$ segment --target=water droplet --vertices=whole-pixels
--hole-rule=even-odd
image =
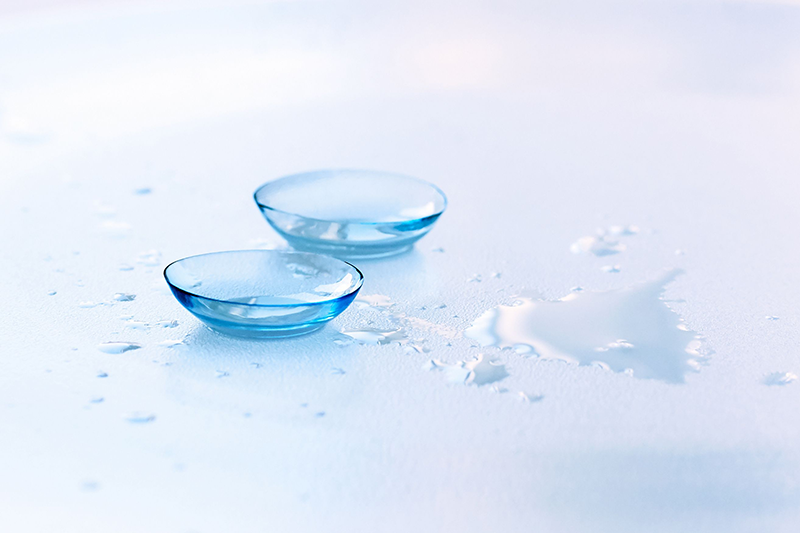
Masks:
[[[135,195],[147,195],[151,193],[152,189],[148,187],[141,187],[143,188],[138,188],[133,191]]]
[[[526,403],[533,403],[541,401],[545,397],[540,394],[533,394],[527,393],[520,391],[518,394],[520,400]]]
[[[611,226],[607,229],[605,233],[616,236],[630,236],[638,234],[640,231],[639,227],[634,225],[629,225],[625,226]]]
[[[106,378],[110,375],[109,374],[105,372],[101,372],[97,374],[98,379],[99,378]]]
[[[99,490],[100,486],[98,482],[92,480],[88,480],[81,483],[81,490],[85,492],[94,492]]]
[[[102,302],[87,301],[83,301],[78,304],[78,307],[86,309],[93,308],[104,304],[100,303]]]
[[[798,376],[794,373],[790,372],[775,372],[766,376],[764,380],[764,384],[771,386],[784,386],[789,384],[797,380]]]
[[[98,350],[106,353],[113,354],[120,354],[129,351],[136,350],[142,348],[141,344],[130,342],[125,342],[114,341],[102,343],[98,346]]]
[[[226,371],[218,370],[216,372],[216,377],[219,378],[229,377],[230,375],[230,373]]]
[[[323,411],[319,412],[316,412],[314,416],[318,418],[324,417],[326,413]]]
[[[467,279],[467,282],[482,282],[482,278],[481,274],[474,274],[473,276]]]
[[[372,295],[360,295],[353,301],[361,307],[388,308],[393,306],[394,304],[388,296],[377,294]]]
[[[424,345],[425,340],[417,340],[410,343],[405,346],[405,351],[408,353],[430,353],[431,349]]]
[[[500,387],[497,385],[492,385],[489,389],[491,392],[500,394],[507,393],[508,389],[504,387]]]
[[[154,421],[156,419],[156,415],[152,413],[142,412],[134,412],[129,414],[124,418],[129,422],[139,424],[149,423]]]
[[[128,264],[122,264],[118,267],[120,271],[131,271],[135,268],[134,267]]]
[[[126,328],[137,330],[145,330],[149,328],[149,324],[143,321],[130,320],[125,324]]]
[[[509,375],[505,368],[504,364],[498,363],[486,358],[483,354],[479,354],[476,358],[468,361],[463,361],[453,364],[449,364],[436,360],[431,360],[425,367],[430,370],[439,370],[444,372],[447,380],[453,383],[460,383],[468,385],[473,384],[479,386],[501,380]]]
[[[182,340],[165,340],[158,343],[158,346],[171,349],[180,347],[185,346],[185,342]]]
[[[502,305],[489,310],[479,317],[465,333],[466,337],[476,340],[483,346],[513,347],[520,344],[530,345],[542,358],[568,361],[584,365],[600,362],[619,373],[631,368],[637,378],[652,378],[674,383],[682,383],[686,372],[695,371],[696,365],[689,360],[705,360],[710,352],[705,350],[693,331],[680,329],[681,319],[660,298],[666,285],[682,272],[674,269],[657,280],[614,291],[572,293],[557,301],[525,299],[524,304],[516,307]]]
[[[765,317],[766,319],[771,321],[775,321],[779,320],[780,317],[772,315],[769,315]]]
[[[525,344],[515,344],[512,348],[515,353],[522,355],[536,355],[535,351],[532,346]]]
[[[569,247],[573,254],[591,253],[596,256],[604,256],[616,254],[625,250],[625,245],[618,242],[605,236],[587,236],[579,239]]]
[[[137,296],[133,294],[121,293],[115,293],[113,296],[113,300],[120,302],[128,302],[133,301],[136,297]]]
[[[164,320],[160,321],[158,321],[155,325],[162,328],[175,328],[179,326],[179,322],[176,320]]]
[[[263,364],[256,362],[252,362],[250,363],[254,368],[258,369],[263,367]]]
[[[343,375],[347,372],[341,368],[337,367],[333,367],[331,371],[331,374],[338,375]]]
[[[498,279],[502,277],[502,273],[500,272],[492,272],[490,275],[490,277],[494,279]]]
[[[137,259],[137,262],[146,266],[156,266],[160,264],[161,260],[161,254],[158,250],[153,249],[140,253]]]
[[[583,287],[579,286],[575,286],[570,289],[571,292],[583,292],[585,289]]]
[[[441,247],[435,247],[437,248],[432,248],[432,250],[431,251],[435,253],[444,253],[445,251],[445,249]]]
[[[436,306],[435,305],[435,309],[443,309],[447,308],[447,305],[443,303]]]
[[[103,397],[93,397],[89,400],[91,404],[92,403],[101,403],[105,400],[104,399]]]
[[[608,273],[618,273],[622,270],[620,265],[606,265],[602,267],[601,268],[602,271]]]
[[[54,291],[50,291],[47,293],[49,296],[53,296],[57,294],[57,291],[56,291],[52,290]]]
[[[407,337],[402,328],[388,330],[384,330],[372,328],[364,328],[353,330],[342,330],[341,333],[353,339],[361,344],[383,345],[395,342],[400,343],[407,341]]]

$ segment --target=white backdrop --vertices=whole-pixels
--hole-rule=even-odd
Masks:
[[[0,18],[0,269],[4,307],[0,324],[0,530],[17,532],[496,531],[575,532],[795,532],[800,526],[800,382],[789,382],[800,370],[800,256],[796,236],[800,220],[800,7],[790,2],[664,2],[477,2],[387,4],[371,2],[100,4],[8,13]],[[448,193],[451,207],[410,255],[359,264],[367,279],[361,294],[389,296],[418,346],[341,344],[341,329],[386,325],[386,311],[355,305],[318,334],[290,340],[255,342],[222,337],[205,329],[170,296],[160,271],[169,261],[198,252],[282,245],[260,216],[250,194],[259,184],[282,174],[327,167],[373,168],[407,173],[432,181]],[[463,333],[482,313],[523,293],[554,301],[579,285],[587,291],[618,289],[657,278],[669,267],[686,271],[665,287],[665,300],[714,354],[681,384],[475,346]],[[425,369],[430,359],[463,362],[481,353],[506,365],[508,377],[489,386],[449,384],[442,374]],[[637,225],[623,252],[607,257],[572,253],[569,245],[603,227]],[[120,354],[103,353],[97,344],[115,340],[138,342],[144,348]],[[114,293],[135,294],[131,302],[113,301]],[[776,371],[788,384],[765,383]]]

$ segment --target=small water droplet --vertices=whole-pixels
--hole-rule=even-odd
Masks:
[[[625,250],[625,245],[618,242],[605,236],[589,236],[582,237],[570,246],[571,252],[575,254],[590,253],[599,257],[616,254]]]
[[[772,315],[769,315],[765,317],[767,320],[773,321],[776,321],[780,319],[780,317]]]
[[[504,387],[500,387],[496,385],[492,385],[489,389],[491,392],[500,394],[507,393],[508,389]]]
[[[230,373],[226,371],[218,370],[216,372],[216,377],[219,378],[229,377],[230,375]]]
[[[118,267],[120,271],[130,271],[134,270],[134,267],[128,264],[122,264]]]
[[[100,484],[97,482],[92,480],[88,480],[81,483],[81,490],[85,492],[94,492],[100,489]]]
[[[252,362],[250,363],[254,368],[258,369],[263,367],[263,364],[256,362]]]
[[[57,294],[57,291],[53,290],[54,291],[50,291],[47,293],[49,296],[53,296]]]
[[[678,256],[686,255],[686,250],[682,249],[676,249],[674,253],[677,257]]]
[[[142,412],[132,412],[124,418],[129,422],[139,424],[143,424],[152,422],[156,419],[156,415],[152,413]]]
[[[432,248],[432,250],[431,251],[435,253],[444,253],[445,251],[445,249],[441,247],[435,247],[437,248]]]
[[[179,326],[179,322],[176,320],[163,320],[156,322],[156,326],[164,328],[175,328]]]
[[[494,279],[498,279],[502,277],[502,273],[500,272],[492,272],[490,275],[490,277]]]
[[[527,403],[534,403],[543,400],[544,396],[540,394],[533,394],[527,393],[520,391],[518,395],[521,401]]]
[[[105,400],[103,399],[105,398],[97,396],[99,397],[93,397],[89,400],[91,404],[92,403],[101,403]]]
[[[78,307],[81,308],[86,309],[93,308],[104,304],[100,303],[102,302],[87,301],[83,301],[78,304]]]
[[[144,187],[140,188],[134,189],[134,194],[139,195],[147,195],[151,193],[152,189],[148,187]]]
[[[402,328],[387,330],[372,328],[363,328],[354,330],[342,330],[341,333],[353,339],[361,344],[383,345],[393,343],[404,343],[408,339]]]
[[[608,273],[618,273],[622,270],[620,265],[606,265],[601,267],[601,271]]]
[[[115,293],[112,298],[116,301],[121,302],[129,302],[135,300],[136,296],[135,294],[121,293]]]
[[[182,340],[165,340],[158,343],[158,346],[171,349],[180,347],[185,346],[185,342]]]
[[[142,348],[140,344],[132,342],[126,342],[112,341],[110,342],[101,343],[98,347],[98,351],[99,350],[106,353],[113,354],[120,354],[129,351],[136,350]]]
[[[784,386],[789,384],[797,380],[798,376],[794,373],[790,372],[775,372],[766,376],[763,382],[769,386]]]
[[[457,383],[480,386],[486,384],[502,380],[509,375],[505,368],[504,364],[495,362],[486,357],[481,353],[477,357],[471,360],[450,364],[435,360],[431,360],[425,367],[430,370],[439,370],[444,372],[447,380],[452,383]]]
[[[137,330],[145,330],[149,328],[149,324],[143,321],[130,320],[125,323],[126,328]]]
[[[338,375],[343,375],[347,372],[341,368],[337,367],[333,367],[331,371],[331,374]]]
[[[612,226],[608,227],[605,233],[616,236],[630,236],[638,234],[640,231],[639,227],[635,225],[629,225],[625,226]]]
[[[408,353],[430,353],[431,349],[424,345],[424,340],[415,341],[410,343],[405,346],[405,351]]]
[[[324,417],[327,414],[323,411],[322,411],[315,413],[315,415],[314,416],[318,418]]]
[[[158,250],[153,249],[140,253],[137,259],[137,262],[146,266],[156,266],[160,264],[161,260],[161,254]]]
[[[106,378],[110,375],[109,374],[105,372],[101,372],[97,374],[98,379],[99,378]]]
[[[571,292],[583,292],[585,289],[583,287],[579,286],[575,286],[570,289]]]
[[[443,303],[436,306],[435,305],[435,309],[443,309],[447,308],[447,305]]]
[[[482,282],[482,278],[481,274],[474,274],[473,276],[467,279],[467,282]]]

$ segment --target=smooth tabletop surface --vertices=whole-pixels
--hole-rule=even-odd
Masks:
[[[0,12],[0,276],[0,530],[12,532],[553,532],[794,532],[800,529],[800,206],[800,7],[795,1],[621,2],[338,2],[66,3]],[[161,269],[180,257],[219,250],[284,247],[251,198],[258,185],[280,176],[320,168],[369,168],[419,176],[446,191],[450,205],[433,230],[406,255],[356,263],[366,276],[359,301],[319,332],[290,340],[255,341],[225,337],[202,327],[169,293]],[[540,334],[576,344],[605,324],[642,323],[654,315],[694,333],[701,353],[678,374],[625,372],[603,363],[604,351],[626,349],[625,342],[599,347],[597,364],[579,365],[466,334],[486,312],[500,305],[509,317],[531,305],[548,320],[528,324]],[[662,289],[631,305],[621,290],[665,279]],[[611,234],[633,225],[610,244],[615,253],[595,255],[598,227]],[[557,315],[569,294],[583,314]]]

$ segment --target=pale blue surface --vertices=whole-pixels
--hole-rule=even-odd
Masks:
[[[796,245],[800,216],[800,9],[795,3],[694,1],[622,2],[379,3],[351,2],[97,8],[3,19],[0,32],[0,270],[5,311],[0,318],[0,528],[18,532],[400,532],[419,531],[578,533],[662,532],[795,533],[800,527],[800,382],[784,377],[800,374],[800,249]],[[282,246],[252,203],[252,190],[269,179],[309,168],[382,168],[426,179],[446,190],[451,205],[433,231],[408,254],[362,265],[366,282],[354,305],[317,334],[267,343],[220,336],[199,325],[172,297],[160,271],[170,260],[207,251]],[[579,286],[590,293],[634,286],[677,267],[686,272],[667,286],[662,298],[715,353],[679,385],[474,345],[463,333],[488,310],[514,303],[514,296],[557,300]],[[409,342],[345,343],[338,331],[393,330],[400,324]],[[633,224],[640,228],[606,256],[591,251],[605,229]],[[110,341],[142,345],[139,349],[110,354],[97,348]],[[500,380],[498,368],[468,377],[491,357],[509,374]],[[429,372],[432,358],[449,367]]]

